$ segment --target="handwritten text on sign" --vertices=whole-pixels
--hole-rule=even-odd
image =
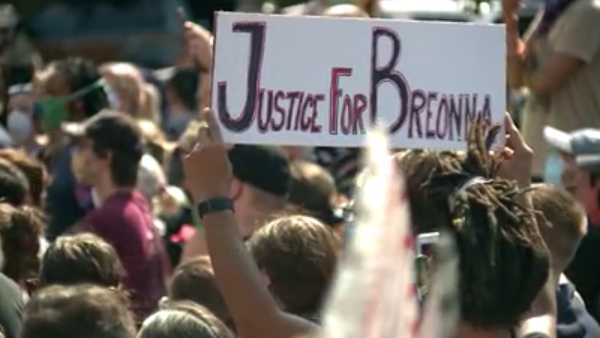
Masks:
[[[503,118],[505,101],[504,33],[502,27],[446,23],[430,23],[402,21],[270,16],[218,12],[212,104],[217,113],[227,142],[306,145],[358,146],[363,144],[365,134],[372,123],[383,123],[389,130],[395,147],[452,149],[463,148],[468,128],[472,121],[480,117],[490,124],[500,124]]]

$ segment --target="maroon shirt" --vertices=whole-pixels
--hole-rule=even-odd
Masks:
[[[166,276],[170,268],[166,254],[161,239],[153,227],[153,219],[147,202],[141,193],[134,191],[118,191],[108,198],[102,206],[88,214],[83,223],[84,229],[95,233],[114,246],[126,271],[125,285],[131,295],[134,313],[143,318],[154,311],[161,297],[165,295],[166,289],[165,284]]]

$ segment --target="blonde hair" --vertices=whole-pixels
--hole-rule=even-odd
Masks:
[[[145,82],[142,74],[137,67],[129,63],[119,62],[103,64],[100,68],[100,72],[102,75],[119,96],[120,99],[125,106],[120,108],[126,113],[131,115],[135,118],[148,119],[160,124],[160,96],[157,90],[151,85]]]

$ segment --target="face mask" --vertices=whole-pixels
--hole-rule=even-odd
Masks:
[[[36,118],[40,120],[44,131],[56,130],[60,128],[62,123],[69,117],[69,111],[66,105],[70,102],[79,99],[87,94],[104,86],[104,82],[100,80],[92,84],[83,88],[68,96],[56,97],[51,97],[40,100],[34,104],[34,113]]]
[[[8,131],[11,136],[16,144],[21,144],[28,140],[32,136],[33,132],[33,124],[31,118],[25,113],[21,111],[16,110],[9,112],[7,120],[7,125]]]

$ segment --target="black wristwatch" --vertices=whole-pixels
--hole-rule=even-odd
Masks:
[[[229,198],[221,197],[217,197],[215,198],[211,198],[199,203],[197,206],[198,217],[203,218],[207,214],[215,212],[219,212],[229,210],[234,212],[234,205],[233,201]]]

